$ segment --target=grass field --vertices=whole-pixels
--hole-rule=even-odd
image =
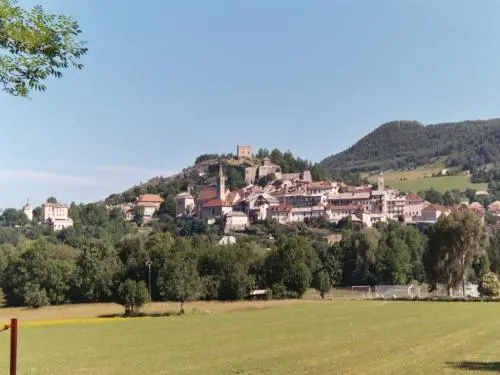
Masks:
[[[470,176],[446,176],[444,177],[438,177],[403,181],[397,180],[386,180],[386,184],[392,188],[398,189],[403,191],[412,192],[417,192],[433,188],[444,193],[447,190],[457,189],[464,192],[466,189],[481,190],[486,190],[488,185],[487,183],[470,183]]]
[[[240,303],[199,303],[193,306],[198,312],[181,316],[121,319],[95,318],[90,316],[120,312],[119,307],[112,305],[94,305],[51,308],[32,311],[7,309],[1,311],[2,319],[16,314],[21,319],[19,356],[20,360],[20,374],[86,374],[90,375],[129,374],[461,374],[481,372],[500,372],[500,325],[497,320],[500,312],[500,303],[396,302],[370,301],[330,301],[293,301]],[[8,333],[0,337],[0,373],[7,373]],[[165,304],[155,304],[147,309],[151,311],[167,311],[178,307]]]
[[[470,176],[457,176],[431,177],[432,175],[441,171],[442,167],[427,167],[425,168],[419,168],[409,171],[390,171],[384,172],[384,176],[385,184],[392,188],[415,193],[432,188],[439,191],[443,192],[447,190],[457,189],[463,191],[467,189],[480,190],[487,190],[487,184],[478,184],[470,182]],[[376,183],[378,175],[366,176],[371,182]]]

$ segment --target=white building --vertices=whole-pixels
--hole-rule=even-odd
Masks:
[[[224,232],[227,233],[231,231],[245,230],[249,224],[248,216],[243,212],[237,211],[228,212],[225,216],[225,221]]]
[[[188,190],[189,191],[178,194],[175,198],[177,206],[177,215],[180,216],[189,216],[193,214],[195,209],[195,200],[193,196],[191,194],[190,188],[188,188]]]
[[[41,218],[42,222],[47,224],[53,228],[56,231],[73,226],[73,221],[68,215],[69,206],[65,204],[55,203],[44,203],[41,207]]]
[[[435,223],[439,218],[442,215],[448,216],[451,212],[451,210],[445,206],[434,204],[435,205],[430,205],[426,207],[422,210],[422,214],[420,218],[419,217],[416,221],[420,222]]]
[[[23,206],[22,210],[27,217],[31,222],[33,218],[33,209],[30,203],[29,204],[29,200],[27,200],[27,203]]]
[[[161,205],[164,201],[164,199],[158,195],[152,194],[143,194],[137,199],[136,204],[137,207],[144,207],[144,213],[143,215],[145,219],[149,219],[153,217],[153,216],[159,209]]]

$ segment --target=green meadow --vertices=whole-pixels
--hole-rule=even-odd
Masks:
[[[387,301],[301,301],[218,303],[200,303],[189,306],[187,315],[120,319],[113,318],[83,317],[94,311],[94,316],[120,309],[106,305],[86,305],[87,311],[80,314],[75,307],[40,310],[25,310],[6,309],[1,319],[14,315],[20,316],[19,347],[19,374],[39,375],[44,374],[130,375],[135,374],[399,374],[456,374],[500,372],[500,325],[498,321],[500,303],[405,302]],[[0,373],[8,373],[8,332],[4,332],[0,338]]]

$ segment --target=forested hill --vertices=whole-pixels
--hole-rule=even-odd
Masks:
[[[458,166],[471,170],[484,164],[500,162],[500,119],[468,121],[453,123],[445,123],[425,126],[417,121],[395,121],[383,124],[343,152],[328,157],[319,164],[331,171],[345,170],[356,171],[362,171],[411,168],[428,164],[440,157],[448,167]]]

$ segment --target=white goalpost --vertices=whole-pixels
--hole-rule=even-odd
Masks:
[[[370,286],[352,286],[351,289],[352,294],[353,298],[360,298],[364,299],[368,298],[372,298],[372,287]]]

